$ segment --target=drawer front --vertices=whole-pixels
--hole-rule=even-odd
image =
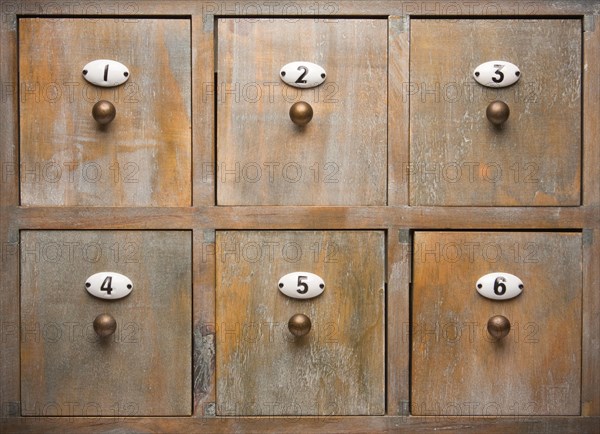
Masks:
[[[81,19],[27,18],[19,20],[20,140],[21,199],[22,205],[147,206],[189,206],[191,202],[191,80],[190,22],[186,19]],[[126,66],[130,74],[126,83],[116,87],[98,87],[87,82],[82,72],[87,63],[99,59],[115,60]],[[100,125],[92,115],[92,109],[99,100],[109,101],[116,109],[115,119],[107,125]]]
[[[191,233],[184,231],[22,231],[21,236],[21,398],[23,415],[102,416],[190,415],[191,408]],[[86,283],[90,276],[100,272],[115,272],[127,276],[134,286],[127,297],[116,300],[106,300],[94,297],[86,291]],[[116,329],[112,335],[100,338],[93,328],[94,319],[101,314],[108,314],[116,320]],[[103,289],[117,290],[116,278]]]
[[[222,415],[360,415],[383,414],[385,409],[384,346],[385,334],[384,232],[364,231],[217,232],[217,312],[217,412]],[[297,299],[286,296],[278,288],[279,278],[296,271],[314,273],[323,279],[325,287],[321,295],[310,299]],[[288,328],[288,321],[296,314],[303,314],[310,319],[312,326],[308,334],[296,338]],[[297,289],[302,290],[302,279]]]
[[[337,19],[333,22],[311,19],[232,19],[218,19],[217,153],[217,200],[219,205],[385,205],[387,174],[387,21],[368,19]],[[280,78],[280,68],[294,61],[307,61],[321,66],[326,72],[326,81],[318,87],[302,89],[285,84]],[[289,112],[293,104],[300,101],[308,103],[313,109],[313,118],[307,125],[299,126],[292,122]]]
[[[414,239],[414,259],[412,325],[412,412],[416,415],[576,415],[580,412],[582,266],[582,242],[580,233],[472,232],[416,232]],[[509,273],[521,279],[524,287],[521,294],[508,300],[492,300],[479,294],[475,286],[481,277],[492,272]],[[498,339],[492,337],[486,328],[489,318],[501,315],[510,321],[509,335]]]
[[[407,90],[410,95],[410,163],[406,169],[409,173],[411,205],[504,206],[551,206],[578,205],[580,201],[581,123],[581,50],[582,32],[581,21],[576,19],[494,19],[411,20],[411,83]],[[495,60],[509,61],[520,69],[520,79],[510,87],[498,88],[485,87],[474,81],[473,74],[478,65]],[[487,106],[497,99],[507,104],[511,114],[502,126],[496,128],[486,117]]]

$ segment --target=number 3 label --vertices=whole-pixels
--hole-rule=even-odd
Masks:
[[[517,66],[507,61],[488,61],[476,67],[473,73],[473,76],[476,81],[483,86],[497,88],[510,86],[519,80],[521,73]]]

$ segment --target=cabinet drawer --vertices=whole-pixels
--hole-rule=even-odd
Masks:
[[[191,233],[183,231],[22,231],[21,236],[21,390],[22,412],[24,416],[92,416],[190,415],[191,409]],[[92,296],[85,288],[89,277],[100,272],[114,272],[127,276],[134,286],[128,296],[117,300],[106,300]],[[116,320],[116,329],[112,335],[99,338],[92,325],[99,314],[108,314]],[[117,290],[115,278],[110,282],[103,282],[103,289]]]
[[[501,206],[549,206],[580,205],[581,116],[581,50],[582,32],[581,21],[576,19],[447,19],[424,20],[411,20],[410,151],[410,201],[412,205]],[[476,82],[472,74],[479,65],[494,60],[508,61],[520,68],[520,78],[514,85],[500,88],[484,87]],[[486,117],[487,106],[496,99],[506,103],[511,113],[503,126],[495,127]],[[493,78],[504,79],[501,70]]]
[[[582,242],[580,233],[486,232],[416,232],[414,239],[414,259],[412,325],[412,413],[418,415],[576,415],[580,413],[582,266]],[[522,293],[508,300],[489,299],[479,294],[476,286],[480,277],[495,272],[517,276],[523,283]],[[487,328],[489,318],[500,315],[510,321],[510,329],[505,337],[497,339],[491,336]],[[500,292],[508,291],[499,285]]]
[[[216,289],[217,349],[217,412],[222,415],[367,415],[383,414],[385,407],[384,332],[385,320],[384,233],[377,231],[217,232],[217,285]],[[299,299],[286,296],[278,288],[280,277],[296,271],[315,273],[324,280],[324,291],[315,298]],[[309,317],[312,326],[308,334],[297,338],[289,331],[288,322],[296,313]],[[301,291],[303,281],[301,277],[297,283]]]
[[[186,19],[108,18],[104,19],[56,18],[24,18],[19,20],[20,140],[21,201],[23,205],[144,206],[189,206],[191,202],[191,80],[190,22]],[[108,59],[120,62],[129,69],[129,79],[118,87],[99,87],[87,82],[82,72],[87,63],[99,59]],[[107,126],[96,123],[91,110],[100,99],[113,103],[117,116]]]
[[[218,19],[217,153],[217,200],[219,205],[385,205],[387,174],[387,21],[370,19],[337,19],[333,22],[317,19],[232,19]],[[280,71],[283,66],[296,61],[307,61],[321,66],[326,72],[326,81],[318,87],[303,89],[292,87],[281,80]],[[289,112],[292,105],[300,100],[309,103],[313,110],[313,118],[307,125],[299,126],[292,122]]]

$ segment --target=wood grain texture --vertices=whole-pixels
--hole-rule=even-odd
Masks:
[[[409,415],[410,383],[409,361],[410,357],[410,336],[409,332],[410,314],[410,287],[412,254],[410,232],[406,229],[392,228],[387,234],[387,316],[386,320],[387,330],[387,343],[386,354],[387,358],[386,393],[387,398],[386,413],[390,415]]]
[[[382,415],[385,410],[385,263],[384,233],[375,231],[289,232],[258,231],[254,232],[219,232],[216,241],[217,284],[216,289],[217,350],[217,415],[224,416],[260,415]],[[321,276],[325,282],[325,290],[318,298],[305,300],[292,299],[282,294],[277,287],[280,277],[295,271],[308,271]],[[295,313],[303,313],[311,319],[312,329],[304,338],[296,338],[287,330],[287,322]]]
[[[600,375],[600,250],[600,230],[584,230],[583,235],[583,293],[582,354],[582,416],[596,416],[600,415]]]
[[[126,231],[105,232],[83,231],[22,231],[21,243],[21,415],[26,416],[95,416],[190,415],[191,407],[191,237],[188,231]],[[114,271],[128,276],[134,284],[133,292],[124,299],[109,301],[92,297],[85,289],[84,284],[88,277],[100,271]],[[96,336],[92,326],[93,318],[102,313],[110,313],[117,320],[117,332],[103,341]]]
[[[21,203],[27,205],[75,206],[189,206],[191,202],[191,84],[190,21],[186,19],[80,19],[24,18],[19,21]],[[131,76],[125,85],[112,88],[100,88],[87,83],[82,74],[83,66],[93,60],[106,58],[117,60],[128,66]],[[91,116],[92,106],[101,98],[113,102],[117,112],[115,120],[102,128]]]
[[[410,75],[409,71],[410,35],[408,26],[410,21],[407,17],[389,17],[389,39],[388,90],[389,94],[388,103],[388,195],[388,205],[409,205],[409,186],[407,168],[409,160],[409,115]]]
[[[194,409],[193,413],[195,417],[208,416],[215,416],[215,358],[216,350],[215,325],[215,230],[194,231],[194,289],[193,297],[194,303],[193,307],[194,335],[194,370],[193,379]]]
[[[410,167],[410,200],[412,205],[510,206],[529,205],[580,205],[581,147],[581,19],[492,20],[473,19],[429,21],[417,19],[411,21],[411,76]],[[515,85],[500,89],[484,88],[472,79],[473,70],[480,64],[491,60],[508,60],[521,69],[521,78]],[[506,102],[510,108],[510,117],[501,129],[495,128],[485,117],[487,105],[497,99]]]
[[[206,206],[215,205],[216,198],[215,183],[215,100],[216,94],[214,74],[216,69],[215,58],[214,17],[209,15],[194,15],[192,19],[192,48],[193,52],[192,61],[192,71],[193,87],[196,91],[195,96],[192,100],[193,108],[193,128],[192,132],[193,140],[193,206]]]
[[[387,168],[387,21],[379,19],[340,19],[335,21],[308,19],[218,19],[217,168],[217,204],[223,205],[386,205]],[[280,81],[279,71],[287,63],[301,60],[309,61],[321,65],[328,74],[325,83],[313,89],[296,89]],[[293,102],[304,100],[314,109],[314,117],[307,126],[299,127],[290,120],[289,111]]]
[[[414,238],[414,270],[413,281],[411,410],[415,415],[580,415],[581,372],[582,237],[580,233],[534,232],[416,232]],[[498,301],[487,299],[478,294],[474,285],[480,277],[490,272],[505,272],[518,276],[525,286],[521,295],[510,300]],[[486,327],[488,319],[495,315],[504,315],[511,323],[510,334],[497,343],[489,336]]]
[[[3,426],[7,433],[32,434],[62,434],[69,433],[80,434],[105,433],[108,426],[116,432],[138,432],[162,434],[169,433],[177,434],[190,431],[216,433],[306,433],[319,434],[325,432],[335,434],[354,433],[358,434],[371,433],[423,433],[440,432],[452,434],[475,433],[505,434],[508,432],[516,434],[546,433],[551,434],[596,434],[600,418],[562,417],[534,417],[521,415],[516,417],[454,417],[450,416],[410,417],[389,417],[381,416],[359,417],[301,417],[238,418],[232,417],[195,419],[191,418],[70,418],[32,418],[6,420]]]
[[[600,63],[597,56],[600,51],[600,16],[587,17],[593,19],[593,29],[583,32],[583,142],[583,179],[582,204],[600,206],[600,145],[600,123],[598,119],[600,111]],[[600,415],[600,403],[597,411]]]
[[[270,207],[209,207],[187,208],[103,208],[88,207],[65,209],[54,207],[18,208],[9,213],[9,218],[16,226],[35,229],[54,229],[58,228],[99,229],[119,228],[142,229],[186,229],[192,227],[198,229],[357,229],[365,228],[385,229],[391,226],[418,229],[434,228],[441,229],[453,228],[462,229],[575,229],[600,227],[598,207],[548,207],[540,208],[518,207],[346,207]]]
[[[18,252],[19,234],[16,230],[11,211],[18,202],[18,114],[17,79],[18,73],[16,61],[17,53],[16,16],[3,11],[0,15],[2,22],[0,26],[0,75],[1,79],[0,102],[0,170],[0,182],[0,402],[3,407],[0,411],[0,417],[13,417],[18,415],[19,389],[19,315],[15,307],[18,303],[19,292],[18,261]]]

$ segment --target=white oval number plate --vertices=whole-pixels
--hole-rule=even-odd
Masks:
[[[474,79],[480,84],[487,87],[498,88],[510,86],[519,80],[521,73],[517,66],[507,61],[488,61],[476,67],[473,73]]]
[[[100,272],[89,277],[86,281],[85,286],[87,291],[92,295],[99,298],[115,300],[125,297],[130,294],[133,288],[132,281],[127,277],[121,274],[113,272]]]
[[[279,281],[278,286],[280,291],[287,296],[298,299],[307,299],[319,296],[324,290],[325,284],[322,278],[315,274],[308,272],[294,272],[284,275]]]
[[[508,273],[496,272],[482,276],[476,283],[476,287],[479,294],[489,299],[498,300],[507,300],[515,297],[521,294],[524,286],[522,281],[518,277]]]
[[[124,83],[129,79],[130,73],[127,67],[121,63],[113,60],[105,59],[99,59],[88,63],[83,68],[82,73],[85,79],[92,84],[103,87],[111,87],[118,86]]]
[[[326,71],[320,66],[311,62],[301,61],[296,61],[287,64],[282,67],[280,71],[280,78],[288,85],[299,88],[312,88],[320,85],[326,80]]]

